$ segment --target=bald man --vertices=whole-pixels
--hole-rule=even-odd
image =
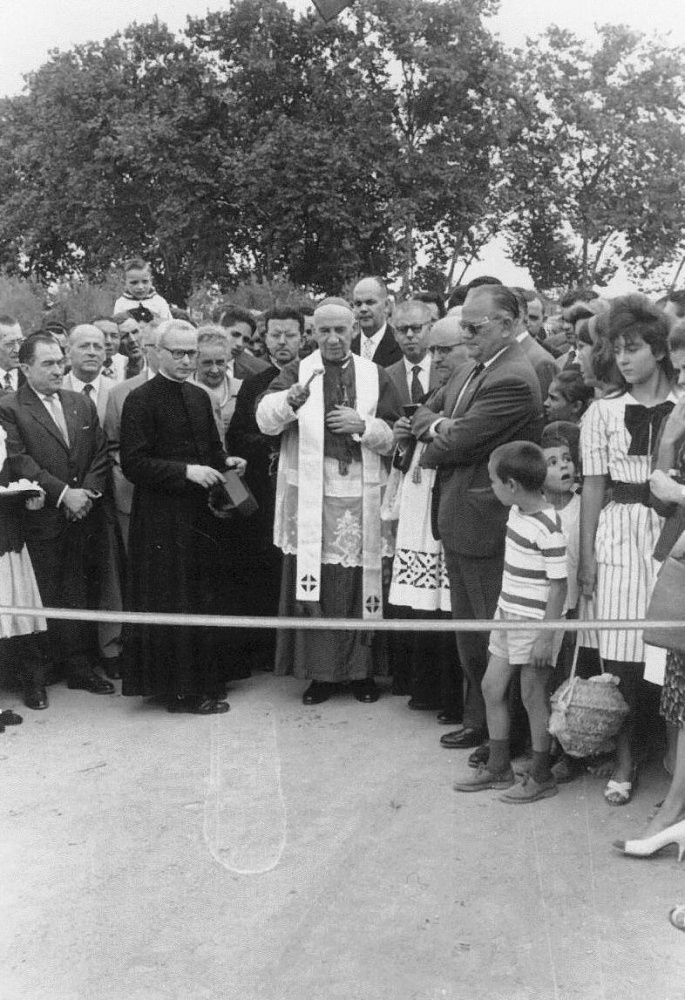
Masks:
[[[70,371],[64,378],[63,389],[81,393],[91,399],[95,406],[101,426],[103,426],[107,405],[107,398],[113,382],[102,376],[102,370],[106,360],[105,333],[93,324],[79,324],[69,332],[67,346],[67,358],[70,365]]]
[[[371,361],[351,353],[355,316],[343,299],[327,299],[314,312],[314,337],[319,348],[306,358],[287,365],[258,404],[255,418],[263,434],[282,437],[278,472],[274,542],[285,553],[279,614],[284,616],[358,618],[373,621],[382,617],[382,557],[391,551],[388,524],[380,519],[381,494],[387,475],[380,457],[391,453],[393,445],[392,424],[402,412],[395,385],[385,371]],[[276,674],[291,674],[312,681],[303,696],[303,704],[312,705],[327,700],[339,684],[350,683],[354,696],[361,702],[375,702],[380,694],[373,680],[374,668],[370,633],[329,630],[279,632],[276,656]]]
[[[422,448],[415,452],[416,438],[410,438],[411,460],[400,489],[396,544],[389,598],[395,616],[407,619],[434,618],[449,619],[451,606],[442,543],[435,538],[431,529],[430,509],[435,470],[418,469]],[[391,634],[393,689],[396,694],[409,694],[408,707],[413,710],[436,711],[441,724],[461,724],[463,711],[463,678],[453,632],[425,632],[416,630]],[[449,316],[434,323],[427,335],[425,343],[431,361],[431,376],[437,388],[445,384],[453,373],[468,362],[468,350],[458,316]],[[404,415],[395,425],[397,440],[404,442],[411,431],[411,419]]]

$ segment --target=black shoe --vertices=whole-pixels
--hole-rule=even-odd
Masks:
[[[86,673],[78,674],[68,680],[67,687],[71,690],[84,690],[94,694],[112,694],[116,690],[112,684],[92,671]]]
[[[182,713],[203,715],[218,714],[223,714],[229,711],[230,707],[228,702],[216,698],[197,696],[178,696],[169,698],[167,708],[168,712],[174,714]]]
[[[0,725],[4,727],[7,726],[19,725],[23,722],[23,718],[11,710],[7,709],[0,712]]]
[[[436,716],[438,723],[445,725],[458,725],[462,723],[462,718],[461,714],[457,714],[449,710],[442,710]]]
[[[47,709],[49,703],[46,688],[39,684],[33,684],[26,687],[24,691],[24,705],[31,710],[40,710]]]
[[[477,747],[487,739],[487,733],[482,730],[467,729],[446,733],[440,740],[440,744],[444,747],[450,749],[468,749]]]
[[[380,690],[371,678],[352,682],[351,687],[356,700],[363,703],[375,703],[380,697]]]
[[[313,705],[322,703],[328,700],[335,689],[335,684],[328,682],[312,681],[302,696],[302,703],[305,705]]]
[[[489,744],[486,742],[480,745],[468,758],[468,765],[473,768],[478,768],[482,764],[487,765],[489,758]]]

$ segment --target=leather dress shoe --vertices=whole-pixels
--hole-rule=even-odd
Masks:
[[[24,705],[28,708],[34,710],[42,710],[47,708],[49,703],[46,688],[40,684],[33,684],[25,688],[24,695]]]
[[[328,682],[312,681],[302,696],[302,703],[305,705],[313,705],[322,703],[328,700],[335,689],[335,684]]]
[[[487,737],[487,733],[482,730],[466,729],[446,733],[440,740],[440,744],[444,747],[450,749],[468,749],[478,747]]]
[[[380,690],[371,678],[357,681],[352,683],[351,687],[356,700],[363,703],[375,703],[380,697]]]
[[[115,690],[113,684],[98,675],[93,671],[79,674],[69,679],[67,685],[70,690],[84,690],[94,694],[112,694]]]

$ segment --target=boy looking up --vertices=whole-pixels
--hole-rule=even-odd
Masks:
[[[496,620],[530,621],[530,630],[494,631],[490,635],[488,667],[483,682],[489,737],[489,756],[487,764],[480,764],[476,774],[454,784],[455,791],[468,792],[492,788],[502,790],[501,801],[513,804],[527,803],[557,794],[557,786],[551,772],[549,759],[550,737],[547,729],[549,717],[548,687],[561,640],[561,633],[536,630],[535,621],[561,618],[566,594],[566,547],[558,515],[542,493],[547,475],[547,464],[542,450],[531,442],[517,441],[499,447],[492,453],[488,468],[493,490],[497,498],[510,509],[507,525],[502,586],[495,616]],[[529,773],[516,785],[511,765],[509,739],[510,721],[506,695],[511,679],[518,670],[521,675],[521,695],[529,719],[533,748],[533,762]]]

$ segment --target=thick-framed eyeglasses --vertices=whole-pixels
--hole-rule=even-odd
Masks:
[[[410,332],[417,337],[425,327],[429,325],[429,322],[421,324],[399,325],[394,326],[395,331],[401,335],[405,335]]]
[[[197,357],[199,351],[194,350],[170,349],[162,345],[160,349],[167,351],[175,361],[180,361],[187,356],[190,361],[194,361]]]
[[[492,322],[502,321],[502,317],[484,317],[483,319],[475,323],[465,323],[461,322],[460,325],[462,331],[469,334],[473,337],[477,337],[481,329]]]

